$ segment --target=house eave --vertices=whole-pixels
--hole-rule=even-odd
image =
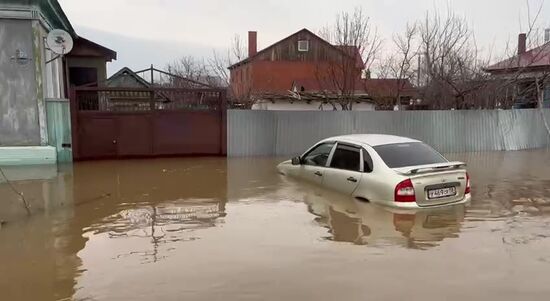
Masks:
[[[39,20],[43,26],[49,30],[54,29],[62,29],[70,33],[75,38],[77,37],[76,33],[70,22],[59,4],[56,0],[45,0],[41,1],[37,0],[24,1],[20,0],[4,0],[2,4],[0,4],[0,18],[7,19]]]

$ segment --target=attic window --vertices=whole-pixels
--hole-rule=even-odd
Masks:
[[[298,43],[298,51],[301,52],[305,52],[309,51],[309,41],[307,40],[299,40]]]

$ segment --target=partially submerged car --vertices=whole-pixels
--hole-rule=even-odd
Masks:
[[[451,162],[425,143],[409,138],[387,135],[351,135],[328,138],[316,144],[302,155],[277,165],[281,174],[302,179],[335,191],[350,195],[360,200],[399,208],[414,209],[429,208],[466,203],[471,200],[470,179],[463,162]]]

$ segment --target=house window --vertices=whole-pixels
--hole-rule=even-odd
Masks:
[[[309,41],[307,40],[299,40],[298,43],[298,51],[301,52],[305,52],[309,51]]]

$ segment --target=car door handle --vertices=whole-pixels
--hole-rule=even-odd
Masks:
[[[349,177],[348,179],[347,177],[347,181],[356,183],[359,181],[357,179],[353,177]]]
[[[323,175],[321,172],[317,171],[314,173],[316,176],[322,177]]]

